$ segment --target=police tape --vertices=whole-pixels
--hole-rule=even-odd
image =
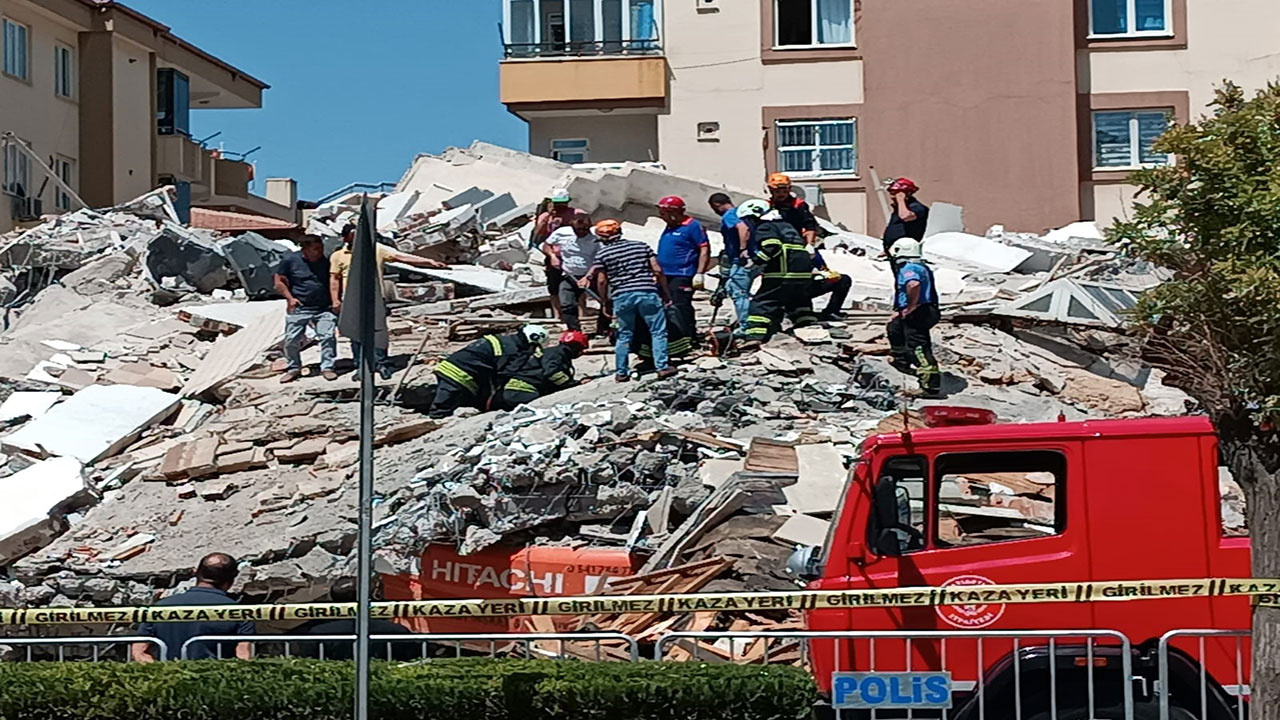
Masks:
[[[830,591],[759,592],[661,595],[605,595],[551,598],[521,598],[490,600],[431,600],[374,602],[371,616],[378,618],[471,618],[540,615],[582,615],[644,613],[751,612],[792,609],[806,611],[811,610],[1101,602],[1239,597],[1252,598],[1260,605],[1280,606],[1280,579],[1201,579],[1195,580],[1116,581],[1002,585],[966,585]],[[31,625],[246,621],[281,621],[344,618],[355,617],[355,603],[312,603],[308,604],[0,609],[0,625]]]

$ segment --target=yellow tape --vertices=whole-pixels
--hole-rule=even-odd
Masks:
[[[493,600],[431,600],[374,603],[373,616],[380,618],[490,617],[526,615],[576,615],[632,613],[686,613],[716,611],[739,612],[784,609],[809,610],[879,607],[922,607],[956,605],[1106,602],[1214,597],[1253,597],[1261,605],[1280,606],[1280,579],[1199,579],[1177,580],[938,587],[857,590],[572,597]],[[356,604],[313,603],[307,604],[89,608],[0,609],[0,625],[33,625],[216,621],[272,621],[354,617]]]

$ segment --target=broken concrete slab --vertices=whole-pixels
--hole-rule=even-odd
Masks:
[[[220,441],[219,437],[208,437],[181,444],[172,448],[166,453],[159,472],[168,481],[187,480],[195,480],[214,475],[220,470],[217,458]]]
[[[795,453],[799,467],[797,483],[782,489],[788,503],[801,514],[824,514],[834,512],[843,493],[848,473],[844,465],[843,457],[831,442],[796,446]]]
[[[943,232],[928,238],[924,243],[924,251],[926,259],[945,264],[952,262],[980,270],[998,273],[1010,273],[1033,254],[1029,251],[1003,244],[984,237],[958,232]]]
[[[268,300],[270,301],[231,303],[219,303],[185,307],[179,310],[179,318],[185,320],[198,328],[206,325],[225,326],[229,329],[243,328],[266,316],[275,317],[283,327],[286,304],[285,300]],[[210,327],[211,330],[219,330],[219,327]]]
[[[513,280],[511,273],[495,269],[468,265],[452,266],[448,269],[420,268],[393,261],[386,263],[386,267],[405,273],[422,275],[469,287],[483,292],[494,293],[506,291]]]
[[[262,359],[263,353],[281,342],[284,334],[284,315],[282,307],[279,313],[273,311],[253,319],[247,327],[227,337],[220,338],[188,380],[181,393],[183,397],[193,397],[214,389],[243,372]]]
[[[166,391],[177,390],[181,385],[181,380],[176,374],[166,368],[153,366],[146,363],[127,363],[111,370],[100,379],[104,383],[119,384],[154,388]]]
[[[0,505],[0,566],[8,565],[17,559],[51,542],[65,525],[60,511],[89,497],[82,473],[82,464],[70,456],[41,461],[9,477],[0,478],[0,496],[5,499]]]
[[[716,458],[703,461],[698,470],[699,479],[703,484],[715,489],[723,485],[733,474],[744,470],[745,460],[741,459],[720,459]]]
[[[0,406],[0,425],[25,416],[32,419],[42,417],[56,403],[65,396],[60,392],[19,391],[11,394]]]
[[[92,385],[76,393],[41,417],[1,440],[0,446],[38,456],[73,457],[87,465],[116,453],[133,441],[142,430],[166,418],[179,407],[179,396],[156,389],[124,385]]]
[[[786,522],[774,532],[772,539],[792,545],[821,547],[825,545],[831,522],[804,514],[794,514],[787,518]]]

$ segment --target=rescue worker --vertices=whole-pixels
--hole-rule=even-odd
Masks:
[[[928,222],[929,208],[914,197],[920,188],[909,178],[899,178],[892,181],[886,190],[891,200],[891,214],[883,236],[884,255],[889,256],[895,277],[899,268],[892,258],[891,249],[897,241],[906,238],[923,242]]]
[[[534,226],[530,239],[530,248],[538,248],[559,228],[572,224],[575,217],[584,213],[570,206],[571,198],[569,191],[564,188],[556,188],[540,207],[536,215]],[[560,267],[553,265],[551,258],[548,254],[543,261],[547,279],[547,287],[555,317],[561,317],[560,287],[563,273]]]
[[[901,372],[915,374],[919,381],[921,394],[936,398],[941,392],[941,372],[933,353],[930,331],[940,320],[939,300],[932,270],[923,262],[921,243],[916,239],[906,238],[897,241],[890,250],[892,259],[898,264],[894,309],[887,331],[891,349],[893,366]]]
[[[658,204],[659,215],[667,225],[658,241],[657,260],[666,278],[668,293],[676,312],[674,316],[682,327],[678,331],[692,339],[696,331],[696,315],[693,305],[694,292],[705,288],[705,275],[710,265],[710,245],[706,232],[700,222],[688,215],[685,201],[677,196],[669,196],[661,199]]]
[[[810,299],[816,299],[824,295],[831,295],[825,309],[817,316],[822,322],[842,320],[847,317],[843,312],[844,304],[853,284],[851,278],[833,270],[828,266],[819,248],[815,248],[813,254],[813,279],[809,288]]]
[[[813,264],[809,249],[800,233],[775,210],[766,210],[762,201],[748,201],[738,208],[739,218],[751,225],[760,249],[752,261],[763,266],[761,285],[751,302],[745,336],[749,342],[767,342],[780,328],[784,315],[790,319],[793,327],[803,327],[816,323],[809,292],[812,281]]]
[[[781,173],[770,174],[767,182],[770,195],[770,206],[780,213],[783,220],[791,224],[810,247],[816,246],[819,234],[818,222],[807,202],[793,194],[792,181],[788,175]]]
[[[562,334],[557,345],[545,350],[538,356],[512,370],[511,375],[495,398],[493,408],[509,411],[539,398],[575,385],[573,360],[581,356],[590,344],[587,336],[579,330],[569,330]]]
[[[722,219],[721,231],[724,241],[724,250],[720,259],[720,283],[713,297],[713,303],[717,308],[727,297],[733,304],[738,326],[744,328],[751,300],[751,290],[759,270],[751,268],[750,258],[758,251],[752,231],[748,224],[740,220],[736,208],[727,194],[717,193],[709,197],[710,208]],[[769,210],[766,204],[760,214]]]
[[[505,335],[487,335],[450,355],[436,364],[434,372],[437,377],[437,390],[429,416],[437,418],[449,417],[458,407],[472,407],[483,411],[487,410],[494,390],[536,358],[541,357],[541,346],[549,336],[546,329],[539,325],[527,325],[518,332]]]

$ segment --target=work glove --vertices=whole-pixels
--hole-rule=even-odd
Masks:
[[[692,285],[693,289],[698,290],[705,290],[705,274],[700,273],[693,276]]]

